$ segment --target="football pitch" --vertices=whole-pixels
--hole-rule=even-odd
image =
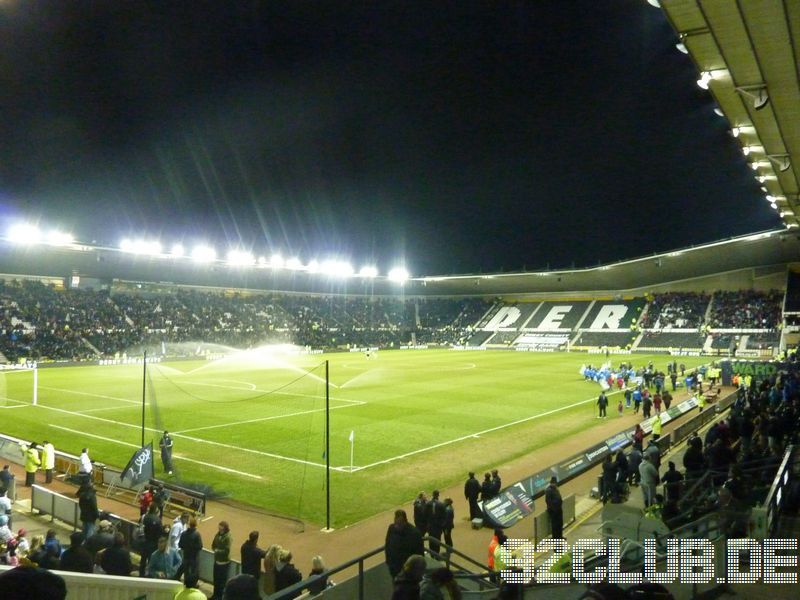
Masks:
[[[156,444],[165,428],[174,437],[175,482],[203,483],[240,501],[317,524],[325,522],[325,360],[329,369],[331,496],[332,526],[340,527],[411,500],[421,489],[443,488],[464,480],[468,470],[481,472],[595,426],[597,386],[578,375],[581,364],[600,364],[605,357],[580,353],[534,353],[499,351],[408,350],[381,351],[374,359],[359,353],[297,355],[269,349],[234,354],[215,361],[178,361],[149,364],[145,378],[141,364],[38,369],[38,405],[32,406],[33,377],[31,371],[0,374],[0,416],[3,433],[40,442],[47,438],[60,450],[77,455],[87,445],[94,460],[122,469],[141,441],[142,389],[146,389],[146,440],[156,445],[156,476],[171,479],[162,471]],[[669,356],[611,356],[612,365],[628,359],[639,367],[651,361],[665,371]],[[682,357],[676,360],[691,367],[709,360],[701,357]],[[612,399],[609,415],[615,412],[616,401]],[[548,465],[531,465],[532,472]]]

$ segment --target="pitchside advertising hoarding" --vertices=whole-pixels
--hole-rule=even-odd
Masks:
[[[484,517],[490,522],[493,527],[508,528],[533,512],[534,503],[532,498],[527,492],[523,484],[520,482],[502,491],[495,497],[483,504]]]
[[[734,373],[744,377],[750,377],[757,382],[776,376],[781,372],[797,372],[800,368],[797,363],[773,361],[743,360],[725,360],[720,362],[722,373],[722,383],[725,385],[732,385],[732,380]]]

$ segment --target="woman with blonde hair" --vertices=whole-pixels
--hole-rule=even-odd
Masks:
[[[321,594],[328,586],[328,579],[326,574],[322,576],[311,580],[307,588],[311,594]],[[318,555],[313,557],[312,562],[312,568],[309,574],[309,578],[320,575],[327,570],[326,566],[321,556]]]
[[[280,545],[274,544],[268,548],[263,561],[264,567],[261,579],[263,592],[267,594],[272,594],[276,591],[275,586],[276,567],[278,562],[280,553],[283,549]]]

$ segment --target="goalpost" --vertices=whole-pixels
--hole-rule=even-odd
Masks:
[[[38,405],[38,367],[36,363],[24,364],[0,367],[0,401],[5,402],[5,407],[15,406]]]

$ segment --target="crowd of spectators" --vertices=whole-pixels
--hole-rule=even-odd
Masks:
[[[37,281],[0,281],[0,350],[11,362],[21,358],[78,360],[103,356],[108,357],[146,345],[187,342],[210,342],[240,348],[247,348],[266,343],[282,342],[319,348],[379,346],[390,347],[413,342],[419,344],[463,342],[488,305],[482,299],[411,299],[353,296],[321,296],[278,294],[218,293],[179,289],[170,292],[126,289],[122,291],[63,289]]]
[[[735,329],[774,329],[780,325],[783,299],[783,292],[776,290],[765,292],[749,290],[741,291],[725,291],[715,293],[712,302],[709,324],[712,328]]]
[[[604,479],[611,483],[624,481],[641,486],[645,500],[646,512],[661,518],[672,528],[696,520],[708,512],[717,511],[721,514],[725,532],[730,536],[746,536],[747,514],[751,507],[763,502],[779,467],[786,447],[800,442],[800,372],[794,370],[757,381],[751,377],[737,379],[738,388],[737,397],[727,418],[712,425],[703,437],[695,435],[689,438],[681,461],[682,470],[674,463],[662,464],[658,446],[652,442],[646,446],[638,442],[628,454],[621,453],[604,468]],[[656,494],[656,486],[663,483],[663,494]]]
[[[703,323],[710,299],[709,294],[692,292],[672,292],[654,295],[649,303],[646,314],[641,318],[639,324],[639,328],[666,329],[670,328],[681,329],[699,329]]]

